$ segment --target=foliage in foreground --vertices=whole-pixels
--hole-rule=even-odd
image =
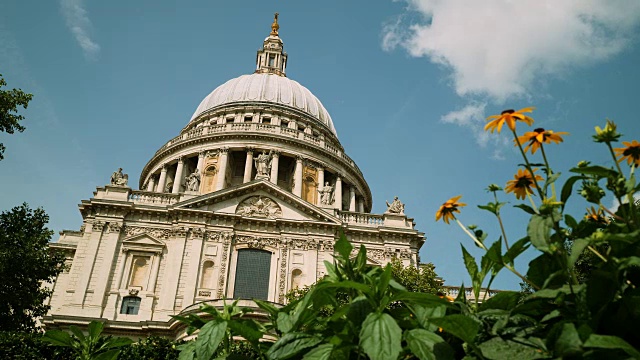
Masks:
[[[46,227],[49,218],[42,208],[31,210],[26,203],[0,214],[0,331],[31,331],[36,329],[35,319],[45,315],[49,308],[45,301],[51,294],[51,290],[42,286],[44,282],[51,282],[62,271],[64,264],[64,258],[62,254],[50,252],[48,245],[53,232]]]
[[[453,304],[430,294],[409,291],[392,277],[391,264],[382,269],[366,265],[366,250],[363,246],[355,259],[348,258],[353,247],[343,236],[335,245],[335,263],[325,262],[328,274],[300,298],[281,308],[257,300],[258,306],[269,314],[269,322],[260,324],[250,318],[251,310],[238,308],[236,302],[219,311],[210,307],[203,307],[206,317],[191,316],[179,319],[189,325],[190,332],[199,330],[198,339],[182,346],[181,359],[209,359],[221,350],[223,358],[233,337],[244,337],[261,359],[437,359],[610,359],[640,358],[640,336],[637,331],[640,314],[640,212],[632,197],[640,188],[635,181],[635,167],[640,165],[640,142],[625,142],[626,147],[614,149],[612,145],[620,136],[610,121],[604,129],[596,129],[595,141],[606,144],[616,163],[616,169],[583,163],[569,171],[574,174],[556,193],[555,183],[561,174],[550,167],[543,144],[562,142],[561,133],[540,129],[517,136],[516,122],[533,123],[533,119],[523,114],[534,109],[528,108],[517,111],[509,110],[490,118],[487,129],[499,131],[506,123],[524,159],[523,167],[506,186],[506,191],[514,193],[518,199],[530,199],[530,204],[515,205],[531,215],[526,236],[510,244],[499,213],[505,203],[498,200],[499,185],[491,185],[488,190],[494,195],[494,201],[478,207],[495,214],[503,234],[493,243],[487,242],[487,234],[476,227],[465,227],[455,216],[464,205],[457,196],[444,203],[435,217],[446,222],[455,221],[477,246],[486,251],[478,263],[462,245],[464,263],[472,280],[476,303],[468,303],[462,290]],[[484,302],[479,302],[479,292],[485,281],[489,285],[502,269],[510,270],[532,289],[529,295],[505,290]],[[581,184],[580,194],[595,205],[581,221],[563,211],[575,184]],[[524,275],[516,270],[514,264],[517,257],[531,246],[540,252]],[[614,213],[600,203],[605,194],[601,182],[622,204]],[[535,154],[539,149],[543,164],[532,163],[526,153]],[[626,176],[618,162],[626,159],[631,168]]]
[[[131,339],[108,336],[101,336],[104,324],[97,321],[93,321],[88,325],[87,336],[78,327],[73,325],[69,327],[71,334],[65,331],[59,330],[50,330],[46,332],[42,339],[43,341],[48,342],[56,346],[70,348],[76,360],[113,360],[117,359],[120,352],[119,348],[129,345],[133,342]]]

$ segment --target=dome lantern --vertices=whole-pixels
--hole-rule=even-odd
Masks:
[[[274,20],[271,26],[271,32],[267,38],[263,41],[263,48],[257,51],[256,64],[256,69],[255,73],[264,73],[275,74],[281,76],[285,76],[287,56],[283,49],[283,43],[278,34],[279,27],[278,20],[278,13],[274,13]]]

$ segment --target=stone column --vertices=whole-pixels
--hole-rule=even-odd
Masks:
[[[155,183],[155,175],[153,174],[151,174],[149,178],[148,186],[146,190],[149,191],[154,191]]]
[[[334,205],[338,210],[342,210],[342,179],[340,174],[337,174],[336,176],[335,191],[334,189],[335,194],[334,199],[335,197],[335,201]]]
[[[158,189],[157,192],[164,192],[164,189],[166,184],[167,166],[165,165],[164,164],[161,170],[161,171],[157,188]]]
[[[364,199],[360,198],[357,202],[358,208],[358,212],[364,213]]]
[[[349,211],[354,212],[356,211],[356,191],[355,186],[351,185],[350,187],[349,185],[349,192],[350,198],[349,207]]]
[[[318,180],[318,191],[319,193],[317,197],[317,204],[315,205],[321,205],[321,198],[320,194],[324,187],[325,183],[324,169],[323,167],[319,167],[317,168]]]
[[[247,182],[251,181],[251,178],[253,166],[253,156],[254,148],[250,147],[246,147],[246,157],[244,173],[243,183],[247,183]]]
[[[217,176],[216,181],[215,192],[223,189],[225,183],[225,179],[228,162],[228,157],[229,147],[224,147],[220,149],[218,167],[219,167]]]
[[[184,161],[182,157],[181,156],[178,160],[176,171],[173,184],[172,193],[177,194],[180,190],[181,184],[182,184],[184,168]]]
[[[178,289],[180,277],[180,268],[183,261],[183,257],[186,245],[186,229],[182,227],[177,227],[172,229],[170,238],[166,245],[167,251],[165,273],[162,280],[163,282],[161,292],[158,296],[158,301],[153,320],[165,321],[170,319],[170,315],[175,315],[174,308],[176,296]]]
[[[270,180],[273,183],[277,185],[278,178],[279,162],[279,158],[280,152],[278,151],[272,151],[271,169]]]
[[[297,156],[296,158],[296,162],[294,176],[294,187],[293,192],[295,196],[301,197],[302,193],[302,186],[303,164],[303,160],[301,156]]]
[[[146,290],[152,293],[155,293],[156,284],[159,273],[159,266],[161,259],[162,253],[163,252],[159,251],[153,254],[155,255],[152,258],[152,265],[151,272],[148,285],[146,288]]]
[[[200,174],[201,172],[202,174],[204,162],[205,157],[205,153],[204,151],[200,151],[198,157],[197,168]]]
[[[100,243],[101,243],[103,233],[106,223],[99,220],[94,220],[89,237],[86,241],[87,245],[86,249],[84,253],[85,258],[80,264],[72,266],[72,271],[74,271],[78,274],[70,304],[80,307],[83,305],[90,278],[93,271],[97,271],[94,266]]]
[[[102,257],[101,268],[99,269],[94,269],[95,282],[93,288],[94,294],[90,305],[97,307],[102,307],[105,296],[109,294],[108,284],[110,275],[111,275],[110,271],[103,271],[103,269],[111,269],[115,259],[116,249],[123,225],[122,223],[114,222],[109,222],[106,228],[107,231],[103,235],[96,259]]]

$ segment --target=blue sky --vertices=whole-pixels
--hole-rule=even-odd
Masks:
[[[254,71],[255,52],[270,29],[273,12],[280,12],[280,33],[289,56],[287,75],[310,89],[328,108],[347,153],[359,164],[372,190],[375,214],[385,211],[385,202],[397,194],[428,239],[420,253],[424,262],[433,262],[448,285],[470,284],[461,260],[460,242],[480,255],[457,226],[434,222],[435,210],[448,198],[461,194],[468,205],[459,217],[465,224],[478,224],[496,240],[499,232],[495,219],[474,206],[491,200],[483,190],[489,183],[506,184],[521,161],[506,133],[488,136],[482,131],[485,117],[505,109],[535,105],[535,127],[571,132],[563,144],[547,148],[552,166],[562,173],[582,159],[613,165],[604,148],[590,141],[593,128],[610,118],[617,122],[626,140],[638,139],[640,124],[636,109],[639,98],[640,64],[640,2],[629,0],[552,1],[456,0],[277,2],[255,1],[123,1],[95,2],[72,0],[36,2],[11,0],[0,3],[0,70],[9,85],[35,94],[26,114],[25,133],[0,136],[7,149],[0,167],[0,209],[6,210],[23,202],[42,207],[50,214],[52,230],[77,229],[82,221],[76,205],[92,196],[95,187],[106,184],[112,171],[122,166],[136,185],[140,171],[157,149],[180,132],[203,97],[227,80]],[[518,203],[513,195],[502,195],[510,203],[503,211],[511,243],[524,235],[527,218],[511,206]],[[518,279],[506,272],[494,283],[497,288],[518,289]],[[582,217],[586,204],[574,196],[569,212]],[[516,264],[523,271],[535,252],[531,251]]]

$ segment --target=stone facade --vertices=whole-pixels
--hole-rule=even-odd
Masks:
[[[162,335],[179,338],[184,330],[171,316],[196,311],[200,303],[220,304],[221,299],[243,297],[236,294],[247,294],[280,304],[285,302],[285,294],[294,288],[312,284],[324,275],[324,261],[332,261],[335,241],[342,231],[358,246],[367,246],[370,264],[383,265],[398,256],[407,265],[418,265],[418,252],[424,241],[424,234],[415,229],[413,220],[400,211],[389,211],[381,215],[371,214],[372,196],[362,173],[340,144],[328,112],[308,90],[285,76],[287,59],[275,20],[271,32],[258,53],[256,73],[228,81],[206,97],[186,127],[156,152],[141,172],[139,190],[130,189],[120,169],[112,175],[111,184],[97,188],[92,198],[82,201],[80,208],[83,221],[80,231],[64,231],[54,247],[66,250],[71,267],[55,281],[50,313],[42,321],[49,328],[88,323],[96,318],[106,321],[106,332],[131,336]],[[246,298],[242,303],[251,306],[252,302]]]

